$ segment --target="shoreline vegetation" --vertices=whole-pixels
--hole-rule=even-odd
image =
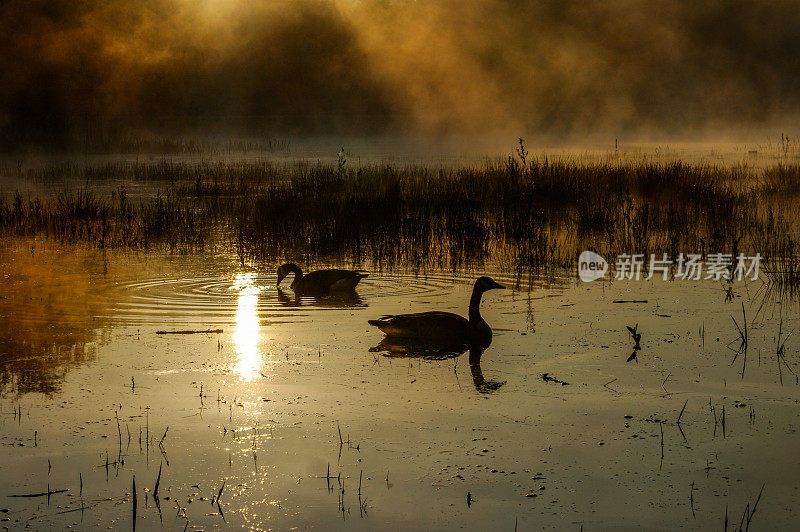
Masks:
[[[18,193],[0,202],[0,235],[43,238],[104,248],[163,249],[172,252],[197,252],[214,248],[234,252],[244,262],[284,259],[374,264],[376,268],[461,269],[492,260],[520,277],[537,278],[573,267],[578,254],[586,248],[609,258],[622,253],[662,254],[697,253],[761,253],[768,282],[791,288],[800,284],[797,212],[800,193],[800,165],[788,161],[760,168],[743,165],[692,164],[681,162],[586,162],[530,157],[522,142],[509,158],[474,166],[443,168],[370,164],[352,167],[342,154],[335,163],[273,163],[266,161],[163,161],[52,164],[24,170],[15,168],[3,171],[16,182],[82,182],[83,186],[36,197]],[[120,183],[152,183],[154,194],[133,198]]]

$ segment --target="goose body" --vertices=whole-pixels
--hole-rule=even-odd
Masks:
[[[297,292],[320,293],[353,291],[360,280],[368,276],[367,272],[336,269],[329,269],[314,271],[304,275],[298,265],[289,263],[281,266],[277,269],[278,281],[278,286],[284,278],[290,274],[295,274],[290,287]]]
[[[409,340],[431,341],[456,344],[461,343],[479,346],[491,343],[492,331],[490,327],[481,316],[479,307],[482,295],[487,290],[504,288],[492,279],[484,276],[476,280],[469,306],[469,319],[453,313],[436,311],[396,315],[387,315],[375,320],[369,320],[369,324],[378,328],[390,338],[401,338]]]

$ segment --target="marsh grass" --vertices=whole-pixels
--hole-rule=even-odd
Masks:
[[[144,248],[161,245],[173,251],[195,251],[212,244],[237,253],[243,262],[285,259],[304,262],[343,261],[357,264],[368,261],[378,268],[470,268],[492,260],[522,276],[536,277],[572,267],[580,250],[591,249],[609,258],[621,253],[734,253],[759,251],[766,259],[770,280],[795,286],[800,280],[795,218],[800,167],[783,163],[766,168],[645,162],[596,162],[532,159],[522,143],[507,160],[487,163],[479,167],[440,168],[369,165],[352,168],[345,162],[281,165],[264,161],[212,162],[170,161],[49,166],[28,171],[27,177],[55,182],[69,177],[87,185],[44,198],[22,198],[0,202],[0,230],[5,234],[48,237],[71,242],[87,242],[95,246]],[[161,193],[132,201],[123,187],[102,196],[91,188],[110,180],[160,183]]]
[[[124,187],[114,191],[108,199],[100,199],[92,189],[80,188],[72,190],[64,189],[51,199],[43,200],[38,197],[25,200],[18,192],[11,203],[0,201],[0,227],[6,235],[31,236],[44,236],[68,243],[84,242],[102,248],[113,247],[146,248],[156,243],[165,245],[171,250],[203,250],[207,230],[207,223],[193,198],[177,195],[175,188],[148,200],[134,204],[129,201]]]

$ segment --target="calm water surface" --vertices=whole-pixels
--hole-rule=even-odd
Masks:
[[[737,522],[765,487],[752,522],[755,529],[790,528],[797,520],[799,465],[796,335],[788,337],[780,364],[777,344],[800,325],[797,303],[766,293],[759,282],[734,285],[733,301],[726,301],[726,286],[710,282],[626,282],[582,284],[569,277],[517,288],[513,279],[490,266],[471,272],[418,275],[374,272],[347,298],[305,298],[275,287],[275,265],[243,266],[233,257],[211,254],[187,256],[90,251],[28,240],[10,242],[0,253],[0,520],[0,526],[34,529],[132,527],[184,530],[247,527],[255,529],[559,528],[666,528],[715,529]],[[513,289],[486,293],[481,309],[495,336],[477,365],[470,365],[468,355],[422,358],[376,349],[383,336],[366,321],[386,313],[445,309],[465,315],[473,279],[484,272]],[[748,320],[748,350],[736,356],[738,333],[730,315],[741,323],[743,303]],[[637,324],[643,336],[636,360],[627,326]],[[157,334],[188,330],[218,331],[193,334]]]

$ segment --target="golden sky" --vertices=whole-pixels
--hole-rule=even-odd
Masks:
[[[691,2],[452,0],[143,0],[131,3],[108,0],[8,0],[0,4],[0,66],[5,74],[0,91],[0,139],[10,142],[21,139],[63,142],[100,130],[107,134],[134,131],[255,134],[364,135],[392,132],[446,133],[508,131],[566,137],[633,135],[671,136],[713,134],[729,129],[791,125],[800,101],[800,2],[726,2],[722,0]]]

